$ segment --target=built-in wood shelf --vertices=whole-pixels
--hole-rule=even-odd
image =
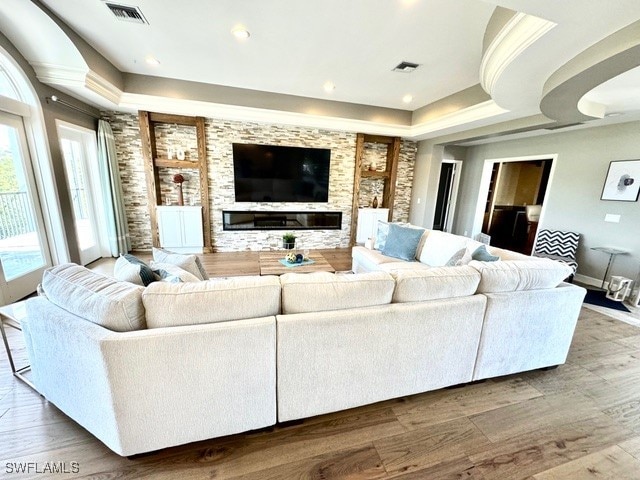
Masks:
[[[182,160],[163,158],[159,157],[154,159],[154,165],[157,167],[182,168],[190,168],[197,169],[199,168],[199,164],[197,159],[187,160]]]
[[[361,177],[366,178],[373,178],[386,179],[390,177],[391,173],[387,171],[380,171],[362,170],[361,173]]]

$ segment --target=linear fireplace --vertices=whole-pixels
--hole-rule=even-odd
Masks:
[[[341,229],[342,223],[342,212],[321,211],[228,211],[222,211],[223,219],[223,230],[228,231],[267,230],[337,230]]]

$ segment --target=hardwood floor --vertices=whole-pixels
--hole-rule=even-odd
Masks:
[[[583,307],[567,363],[554,370],[528,372],[449,389],[435,391],[307,419],[303,422],[176,447],[129,459],[119,457],[41,397],[11,376],[5,353],[0,352],[0,478],[50,478],[33,471],[27,475],[8,472],[18,462],[35,462],[42,469],[47,462],[64,462],[69,469],[75,461],[79,472],[49,476],[55,478],[242,479],[246,480],[305,479],[469,479],[478,480],[539,479],[640,479],[640,329]],[[228,255],[229,264],[218,258],[205,261],[209,273],[249,272],[252,254]],[[9,339],[20,362],[26,359],[19,332],[9,330]]]
[[[260,275],[259,252],[255,251],[247,251],[245,252],[227,252],[199,255],[206,271],[212,277],[255,275]],[[331,264],[336,271],[349,271],[351,267],[351,248],[335,248],[333,249],[325,249],[311,250],[309,257],[313,258],[313,252],[319,252]],[[114,259],[106,258],[97,261],[89,265],[90,269],[112,276]],[[150,252],[131,252],[144,261],[148,261],[152,258]],[[283,251],[283,259],[286,252]]]

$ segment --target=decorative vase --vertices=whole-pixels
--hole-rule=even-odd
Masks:
[[[183,206],[184,204],[183,191],[182,187],[182,183],[178,183],[177,185],[178,193],[178,204],[179,206]]]
[[[372,203],[372,208],[377,208],[378,206],[378,201],[377,196],[374,196]]]

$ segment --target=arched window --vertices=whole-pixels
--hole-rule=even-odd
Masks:
[[[52,264],[52,252],[58,260],[65,257],[66,251],[52,167],[42,111],[35,89],[16,61],[0,46],[0,304],[11,303],[33,292],[41,280],[43,271]],[[64,253],[60,255],[60,244]]]
[[[0,64],[0,95],[19,101],[22,100],[18,92],[18,88],[3,67]]]

